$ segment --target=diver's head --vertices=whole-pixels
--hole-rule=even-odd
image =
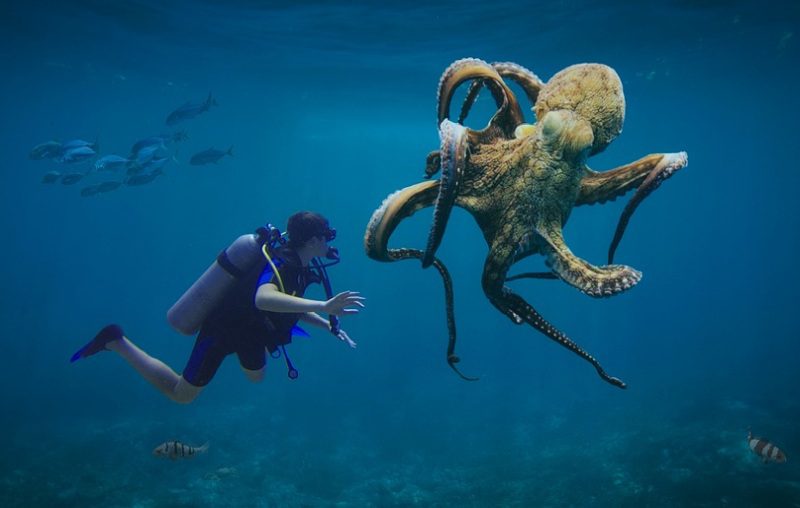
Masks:
[[[289,247],[298,252],[302,250],[311,257],[325,257],[329,250],[328,242],[333,241],[336,237],[336,230],[330,227],[328,220],[318,213],[307,211],[303,211],[294,214],[289,219],[287,224],[288,242]]]

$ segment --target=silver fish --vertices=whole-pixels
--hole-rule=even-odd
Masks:
[[[62,154],[63,150],[61,143],[54,141],[47,141],[49,142],[42,143],[34,147],[29,154],[29,158],[35,160],[40,160],[48,158],[57,158]]]
[[[171,126],[185,120],[191,119],[210,109],[210,107],[218,105],[218,104],[210,92],[205,102],[194,104],[188,102],[178,108],[169,114],[166,120],[167,125]]]
[[[159,170],[172,158],[168,157],[155,157],[147,162],[143,167],[143,169],[151,172],[157,170]]]
[[[122,182],[118,181],[106,181],[86,187],[81,190],[81,196],[87,197],[96,195],[102,193],[109,192],[116,189],[121,186]]]
[[[191,458],[199,454],[204,453],[208,450],[209,446],[208,442],[199,447],[195,447],[176,441],[167,441],[156,447],[153,451],[153,455],[160,457],[168,458],[174,460],[181,458]]]
[[[203,165],[211,163],[217,163],[225,155],[233,156],[232,150],[232,146],[226,151],[218,150],[213,148],[207,149],[192,156],[190,160],[190,164],[195,165]]]
[[[122,181],[106,181],[96,185],[98,185],[98,191],[102,193],[112,191],[118,188],[122,185]]]
[[[85,175],[82,173],[70,173],[62,176],[61,183],[64,185],[71,185],[76,183],[82,179]]]
[[[61,173],[57,171],[50,171],[44,175],[42,179],[42,183],[53,183],[58,180],[61,176]]]
[[[96,152],[88,146],[82,146],[80,147],[70,149],[64,152],[57,160],[62,163],[77,163],[95,156]]]
[[[157,156],[141,164],[135,162],[128,166],[127,173],[129,175],[137,175],[146,172],[152,172],[156,170],[160,170],[169,161],[170,157],[159,157]],[[176,160],[172,156],[171,159]]]
[[[747,439],[749,448],[757,455],[761,458],[762,462],[766,463],[768,462],[785,463],[787,459],[786,455],[776,446],[764,438],[756,437],[748,430],[748,434]]]
[[[166,146],[162,143],[149,145],[142,148],[137,152],[135,162],[139,165],[143,165],[145,164],[154,158],[166,156]]]
[[[98,147],[96,142],[94,143],[79,139],[75,139],[62,143],[62,151],[65,152],[74,149],[83,147],[87,147],[93,150],[97,150]]]
[[[96,161],[94,166],[96,171],[115,171],[123,167],[130,162],[129,159],[124,158],[120,156],[112,154],[113,155],[108,155],[101,158]]]
[[[131,176],[125,180],[125,184],[129,186],[133,186],[142,185],[150,183],[157,177],[164,173],[159,168],[149,173],[143,174],[139,174]]]
[[[136,157],[140,150],[146,147],[154,145],[165,145],[171,142],[178,142],[188,139],[188,135],[183,131],[178,131],[173,134],[164,134],[150,137],[137,141],[131,148],[131,158]]]
[[[100,186],[99,184],[95,184],[81,189],[80,195],[83,197],[87,197],[97,195],[100,191]]]

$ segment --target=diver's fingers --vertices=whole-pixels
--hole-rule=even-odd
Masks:
[[[357,291],[346,291],[339,294],[342,295],[346,295],[349,297],[355,297],[360,299],[364,299],[365,298],[361,296],[360,297],[361,293]]]
[[[355,298],[351,297],[346,299],[342,302],[345,306],[356,305],[363,307],[364,307],[363,300],[363,298]]]
[[[340,330],[338,337],[342,341],[347,343],[349,347],[354,348],[356,348],[357,344],[356,342],[352,340],[349,336],[344,330]]]
[[[358,314],[360,310],[356,309],[352,309],[346,308],[342,310],[342,314]]]
[[[335,301],[351,301],[362,300],[365,298],[360,296],[357,292],[346,291],[336,295],[333,299]]]

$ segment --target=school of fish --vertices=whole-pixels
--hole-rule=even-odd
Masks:
[[[107,154],[100,157],[98,141],[91,142],[81,139],[75,139],[63,142],[53,140],[38,144],[29,151],[29,158],[33,160],[52,160],[64,169],[50,170],[44,174],[41,180],[42,184],[54,184],[58,182],[66,186],[74,185],[88,178],[96,178],[102,180],[85,186],[79,192],[83,198],[107,193],[123,187],[135,187],[152,183],[160,176],[165,174],[165,167],[170,163],[178,165],[177,148],[171,150],[170,146],[188,140],[188,134],[181,130],[175,132],[150,136],[137,141],[132,145],[129,155]],[[210,92],[206,99],[198,103],[187,102],[170,113],[164,122],[170,127],[195,118],[208,111],[213,106],[219,105]],[[218,163],[224,156],[233,156],[233,146],[225,150],[219,150],[213,147],[198,152],[191,156],[189,163],[195,166]]]

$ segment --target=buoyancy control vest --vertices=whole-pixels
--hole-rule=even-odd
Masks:
[[[167,319],[171,326],[182,334],[189,335],[195,334],[208,316],[234,286],[236,282],[265,258],[275,270],[272,258],[277,248],[287,245],[286,237],[277,227],[268,224],[259,228],[253,233],[240,236],[229,246],[218,255],[216,259],[208,268],[173,305],[167,312]],[[326,264],[315,258],[310,265],[319,278],[328,299],[332,297],[332,291],[326,268],[339,261],[337,249],[331,248],[327,257],[334,262]],[[330,331],[336,336],[339,332],[339,324],[337,316],[329,315]]]

